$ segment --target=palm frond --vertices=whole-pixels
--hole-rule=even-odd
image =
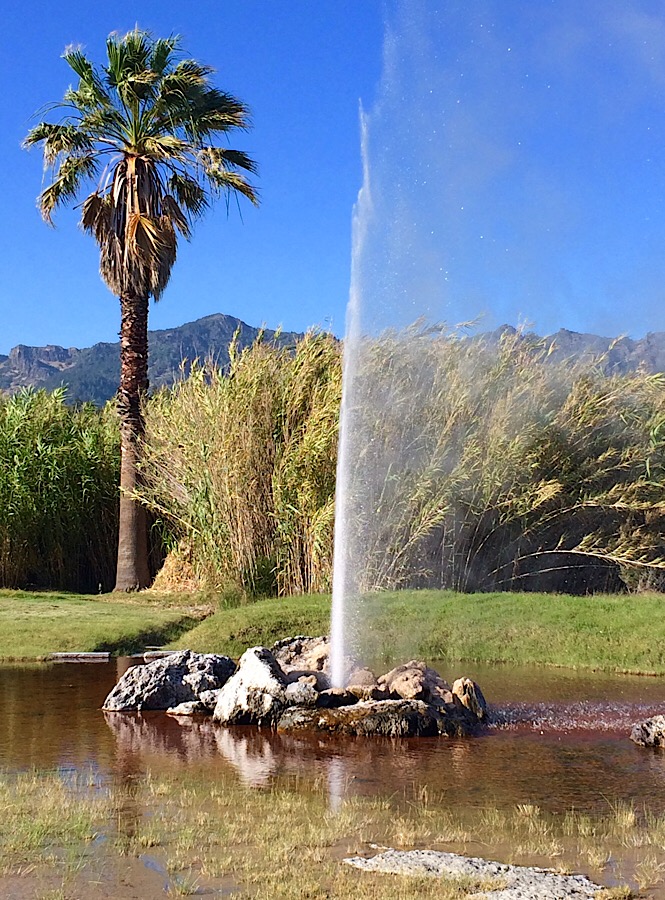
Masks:
[[[166,133],[154,136],[150,135],[145,138],[143,147],[145,154],[159,161],[163,161],[171,164],[175,162],[185,163],[191,155],[191,145],[186,141],[176,135]]]
[[[225,166],[233,168],[240,168],[255,174],[257,173],[258,169],[257,163],[249,155],[242,151],[220,148],[216,148],[223,159]]]
[[[28,148],[37,144],[43,144],[44,161],[46,165],[53,165],[60,154],[79,154],[93,152],[93,142],[88,134],[82,131],[74,125],[42,122],[30,130],[23,142],[23,146]]]
[[[181,39],[179,35],[173,35],[166,39],[159,38],[153,41],[149,64],[151,69],[160,76],[164,76],[171,64],[174,53],[179,47],[181,43]]]
[[[220,193],[229,194],[233,193],[244,195],[255,206],[259,206],[259,198],[256,189],[245,180],[240,174],[224,170],[207,170],[206,174],[209,181],[214,190]]]
[[[82,51],[80,47],[70,46],[63,52],[63,58],[80,78],[78,89],[72,96],[77,98],[82,108],[87,108],[96,104],[101,105],[108,105],[111,101],[110,97],[104,86],[101,78],[90,61]]]
[[[97,69],[78,46],[65,49],[64,59],[79,78],[78,86],[67,89],[63,101],[51,108],[61,112],[60,122],[41,122],[28,133],[23,146],[42,145],[45,163],[54,169],[54,179],[39,196],[39,205],[48,223],[55,207],[76,197],[86,182],[103,171],[102,179],[82,203],[81,227],[95,238],[100,248],[100,273],[115,294],[158,298],[167,284],[177,251],[177,237],[191,237],[191,225],[208,207],[210,193],[241,194],[257,204],[257,193],[240,172],[256,172],[255,162],[243,151],[207,147],[212,135],[249,126],[248,110],[241,101],[211,86],[212,68],[191,59],[179,59],[180,38],[156,39],[138,28],[124,35],[111,34],[107,41],[107,65]]]
[[[166,193],[162,198],[162,206],[163,218],[167,219],[179,231],[181,235],[187,239],[191,238],[191,229],[189,221],[187,217],[174,197]]]
[[[186,174],[177,173],[173,173],[168,182],[169,189],[177,199],[179,205],[187,210],[187,213],[193,218],[198,218],[205,210],[209,204],[206,192],[196,179]]]
[[[58,168],[57,174],[53,182],[44,189],[38,198],[38,205],[44,219],[48,224],[52,224],[52,213],[59,206],[77,196],[82,182],[96,173],[97,169],[97,160],[93,154],[84,154],[77,156],[67,156]]]

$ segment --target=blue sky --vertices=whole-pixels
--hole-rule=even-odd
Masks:
[[[535,5],[516,0],[406,0],[400,13],[399,1],[343,0],[246,0],[207,2],[38,3],[30,0],[5,10],[1,67],[5,90],[0,115],[2,197],[0,279],[0,353],[18,343],[80,346],[117,339],[118,303],[99,280],[95,243],[77,229],[75,212],[58,212],[55,230],[43,225],[34,203],[43,177],[40,154],[19,149],[39,107],[60,98],[72,79],[60,55],[67,44],[83,44],[91,57],[101,62],[107,33],[140,26],[160,35],[180,33],[189,54],[217,68],[216,84],[243,99],[252,109],[254,129],[233,139],[259,161],[261,208],[227,212],[222,204],[197,225],[192,243],[182,243],[170,285],[150,314],[151,328],[171,327],[217,311],[232,314],[251,324],[299,330],[318,324],[342,335],[350,278],[352,209],[363,179],[358,109],[360,99],[369,114],[368,159],[374,210],[362,213],[372,234],[365,265],[368,320],[392,321],[396,307],[457,321],[484,312],[492,322],[527,320],[544,333],[560,327],[636,336],[665,327],[665,13],[657,0],[540,0]],[[384,19],[391,33],[383,68]]]
[[[4,212],[0,219],[0,353],[17,344],[80,346],[117,339],[119,304],[99,280],[95,243],[77,229],[75,213],[58,212],[53,230],[42,223],[34,201],[41,187],[42,165],[38,149],[27,153],[19,147],[37,109],[61,97],[72,79],[60,55],[67,44],[82,43],[93,60],[103,61],[105,37],[112,31],[126,32],[136,24],[158,35],[181,34],[188,54],[217,68],[216,85],[240,97],[252,109],[253,131],[238,134],[233,143],[252,154],[259,164],[260,209],[242,203],[242,221],[234,208],[228,217],[223,203],[197,224],[193,240],[182,244],[169,287],[159,304],[151,305],[150,328],[170,327],[217,311],[234,315],[252,324],[300,331],[317,324],[342,334],[349,285],[351,212],[361,181],[358,127],[358,99],[371,100],[380,74],[383,25],[381,0],[238,0],[232,3],[222,0],[93,3],[67,0],[56,5],[30,0],[5,6],[3,18],[2,82],[6,86],[0,111],[1,194]]]

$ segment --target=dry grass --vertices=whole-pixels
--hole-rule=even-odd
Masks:
[[[547,816],[535,806],[455,812],[426,790],[411,798],[348,798],[334,813],[329,806],[324,782],[287,781],[262,790],[244,788],[233,778],[213,779],[192,773],[170,776],[116,777],[109,783],[99,783],[94,777],[62,779],[55,774],[4,776],[0,780],[0,804],[4,811],[0,834],[0,851],[3,861],[0,882],[20,876],[26,886],[48,883],[53,896],[84,896],[96,900],[100,872],[124,859],[129,866],[147,851],[166,880],[171,896],[186,896],[200,890],[233,889],[238,897],[293,900],[356,897],[360,900],[376,898],[462,898],[494,884],[384,875],[353,870],[339,862],[345,855],[370,855],[387,846],[406,849],[427,846],[512,862],[553,866],[568,872],[589,868],[589,818],[571,812],[564,818]],[[595,845],[613,855],[613,872],[643,885],[652,884],[663,875],[656,849],[662,847],[665,820],[636,815],[634,823],[612,812],[592,822]],[[621,855],[621,839],[636,830],[642,832],[641,848]],[[606,891],[605,900],[631,897],[629,889],[622,887]],[[601,870],[605,861],[599,857],[591,869]]]
[[[179,574],[190,584],[229,592],[235,585],[251,595],[294,593],[325,590],[330,583],[337,432],[341,385],[339,346],[330,336],[308,334],[293,352],[260,342],[239,353],[231,346],[231,365],[229,373],[194,365],[191,375],[172,390],[160,393],[148,404],[145,461],[146,488],[142,499],[168,523],[175,540],[162,588],[175,584]]]
[[[556,584],[557,572],[579,559],[594,567],[609,559],[634,572],[632,584],[657,576],[663,564],[663,422],[665,418],[664,376],[605,376],[596,364],[555,361],[544,344],[521,333],[506,333],[499,339],[415,328],[361,341],[354,351],[358,368],[350,399],[346,438],[350,460],[348,494],[349,564],[358,592],[419,586],[443,587],[464,591],[534,588],[531,572],[545,566],[549,572],[549,585]]]

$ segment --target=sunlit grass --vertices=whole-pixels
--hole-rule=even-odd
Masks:
[[[150,775],[143,779],[117,777],[105,784],[83,778],[63,779],[57,773],[0,775],[0,807],[5,811],[0,826],[0,895],[4,879],[20,876],[28,892],[48,878],[51,898],[79,896],[84,884],[86,898],[97,898],[98,873],[115,860],[140,861],[147,848],[166,879],[170,896],[186,896],[204,890],[234,889],[234,896],[258,898],[402,898],[461,898],[499,884],[387,875],[350,869],[340,861],[347,855],[371,855],[386,847],[440,849],[507,862],[552,867],[566,873],[581,871],[601,882],[611,867],[611,876],[646,888],[663,879],[661,860],[665,819],[631,807],[609,808],[606,815],[594,818],[571,811],[562,816],[548,815],[535,805],[523,804],[507,809],[454,810],[429,789],[407,797],[347,797],[337,811],[330,810],[325,780],[281,782],[261,791],[242,786],[232,777],[214,779],[202,774]],[[606,900],[632,896],[625,886],[606,890]]]
[[[418,655],[422,658],[557,666],[623,672],[665,674],[665,619],[662,594],[573,596],[529,593],[490,593],[464,594],[451,591],[422,590],[379,593],[364,600],[363,613],[371,624],[365,639],[368,659],[400,662]],[[299,634],[324,634],[329,630],[330,598],[324,594],[264,600],[233,609],[222,609],[174,642],[173,646],[239,655],[248,647],[260,644],[269,646],[276,640]]]
[[[42,592],[0,591],[0,659],[42,659],[53,652],[74,652],[106,651],[125,653],[144,649],[146,645],[160,644],[172,639],[191,626],[201,617],[201,612],[192,609],[166,608],[134,599],[130,602],[117,596],[76,595],[59,592]]]

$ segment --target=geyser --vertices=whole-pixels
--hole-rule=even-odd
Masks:
[[[542,526],[531,543],[517,507],[531,511],[556,503],[556,476],[525,477],[525,461],[542,423],[559,421],[576,388],[583,363],[552,365],[551,343],[542,346],[529,332],[544,336],[561,329],[614,335],[651,329],[665,282],[664,225],[660,199],[664,194],[662,93],[665,86],[665,25],[661,8],[650,2],[525,4],[447,2],[440,5],[403,0],[389,9],[384,42],[383,72],[375,104],[361,118],[364,177],[354,214],[352,278],[344,350],[344,382],[337,486],[332,633],[333,681],[343,685],[345,655],[373,652],[363,608],[368,594],[383,589],[427,586],[479,590],[525,585],[545,553],[570,555],[548,559],[549,570],[569,570],[573,553],[587,553],[593,536],[576,521],[558,545]],[[577,587],[584,588],[587,571],[575,573]]]

